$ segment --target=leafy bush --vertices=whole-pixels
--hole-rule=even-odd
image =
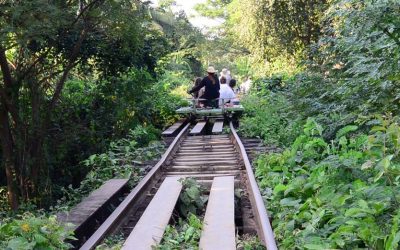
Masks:
[[[159,131],[155,129],[151,126],[146,128],[139,126],[131,130],[127,137],[111,143],[109,149],[106,153],[92,155],[86,160],[82,162],[82,166],[89,168],[89,172],[78,188],[75,189],[71,186],[64,190],[64,197],[58,201],[58,206],[71,206],[79,202],[85,196],[102,185],[106,181],[113,178],[129,178],[132,186],[136,185],[140,180],[144,174],[144,170],[140,166],[146,161],[154,159],[160,156],[164,150],[164,145],[158,141],[154,140],[158,138]]]
[[[33,250],[46,249],[69,249],[73,246],[63,241],[67,240],[74,240],[73,232],[65,229],[64,225],[58,223],[55,216],[45,217],[47,216],[35,216],[29,213],[25,213],[21,218],[0,222],[0,248],[3,249]]]
[[[178,223],[174,226],[168,225],[164,234],[162,243],[153,248],[158,250],[185,249],[199,249],[198,246],[200,238],[203,225],[200,219],[195,215],[189,213],[188,219],[186,220],[179,219]]]
[[[398,123],[398,118],[377,117],[377,119],[364,123],[368,125],[375,124],[368,135],[358,132],[356,126],[345,127],[338,132],[335,140],[327,142],[322,138],[323,128],[311,118],[304,127],[303,134],[298,137],[291,147],[281,153],[267,155],[259,159],[256,174],[268,204],[268,208],[273,218],[273,228],[281,249],[331,249],[335,248],[356,249],[360,248],[379,249],[398,249],[400,238],[399,224],[400,220],[400,162],[399,149],[400,127]]]
[[[104,239],[103,243],[97,246],[96,249],[97,250],[121,250],[124,242],[125,242],[125,238],[123,234],[119,234],[115,235],[111,235]]]
[[[243,235],[238,239],[237,248],[239,250],[265,250],[266,248],[256,236],[247,235]]]
[[[7,191],[7,187],[0,187],[0,218],[2,218],[6,216],[7,212],[9,209],[8,202]]]
[[[297,135],[298,131],[299,123],[295,115],[292,114],[289,110],[289,104],[285,97],[278,93],[273,93],[271,92],[269,96],[257,96],[255,95],[246,97],[242,102],[246,110],[245,115],[241,121],[239,130],[242,135],[249,137],[261,137],[267,144],[286,145],[291,143]]]
[[[205,189],[198,183],[197,183],[195,179],[189,178],[185,178],[180,180],[183,186],[183,190],[180,195],[179,199],[180,203],[179,209],[181,214],[184,218],[190,217],[191,214],[200,214],[204,211],[206,203],[208,199],[205,195],[204,197]]]

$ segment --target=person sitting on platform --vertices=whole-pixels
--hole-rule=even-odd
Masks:
[[[229,85],[229,87],[234,91],[232,92],[236,93],[235,89],[237,81],[235,80],[237,79],[231,79],[231,80],[228,85]]]
[[[221,106],[228,103],[229,105],[231,104],[231,100],[235,98],[236,97],[234,92],[230,86],[226,83],[226,79],[223,77],[221,77],[220,94],[220,100],[219,105]],[[231,81],[232,83],[232,80]]]
[[[216,99],[219,98],[220,92],[219,94],[220,87],[219,78],[215,75],[216,71],[213,67],[208,67],[207,71],[208,75],[204,77],[198,86],[194,86],[191,90],[188,91],[189,95],[199,90],[204,87],[205,89],[204,94],[199,98],[203,99],[206,99],[205,105],[209,107],[218,107],[218,103]]]
[[[204,95],[205,88],[203,86],[200,90],[193,92],[193,97],[197,99]],[[194,87],[200,86],[202,79],[203,78],[197,77],[194,82]],[[205,103],[199,100],[195,100],[195,103],[196,107],[203,107]]]
[[[232,101],[231,99],[231,104],[234,105],[238,105],[240,104],[240,100],[236,98],[236,93],[237,93],[239,92],[235,91],[236,83],[237,83],[236,79],[232,79],[229,84],[229,86],[235,94],[235,97]]]

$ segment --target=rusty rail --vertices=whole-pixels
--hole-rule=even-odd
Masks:
[[[249,190],[250,197],[250,201],[252,205],[256,220],[258,224],[258,234],[260,238],[264,243],[268,250],[278,250],[272,228],[270,223],[263,199],[259,190],[259,188],[253,173],[252,167],[247,155],[245,148],[242,143],[231,121],[230,124],[230,128],[233,136],[233,140],[236,145],[245,165]]]

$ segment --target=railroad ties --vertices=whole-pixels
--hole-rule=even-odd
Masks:
[[[196,178],[199,182],[211,184],[213,178],[220,176],[238,176],[242,169],[239,165],[239,160],[238,155],[228,135],[209,135],[205,136],[188,136],[183,140],[170,165],[167,167],[165,172],[166,176],[171,176],[192,177]]]
[[[80,249],[87,250],[94,249],[108,236],[122,234],[125,239],[122,250],[151,250],[162,241],[163,234],[173,215],[173,211],[177,209],[177,201],[182,189],[182,185],[179,180],[183,178],[193,178],[209,190],[209,194],[199,246],[202,250],[227,250],[236,249],[236,236],[237,232],[244,233],[257,234],[261,241],[266,245],[268,250],[277,250],[267,215],[245,150],[231,122],[229,132],[223,132],[224,121],[218,119],[212,124],[208,124],[208,121],[200,121],[195,124],[175,125],[169,128],[164,134],[167,136],[178,133],[171,143],[161,159],[99,228],[85,243]],[[235,190],[241,190],[243,196],[237,201],[235,197]]]
[[[164,181],[134,228],[125,242],[122,248],[124,250],[136,249],[137,250],[144,250],[151,249],[151,246],[155,245],[160,242],[171,217],[173,211],[182,188],[182,185],[179,181],[179,177],[167,177]]]
[[[73,230],[78,241],[71,242],[75,245],[79,245],[83,239],[90,236],[95,230],[96,225],[103,222],[107,218],[110,213],[108,208],[119,204],[118,197],[120,197],[122,193],[126,191],[129,179],[111,179],[104,183],[104,184],[94,191],[68,212],[62,212],[57,215],[58,221],[72,225],[72,227],[68,230]]]
[[[217,134],[222,133],[223,129],[224,122],[223,121],[223,120],[219,120],[215,122],[213,126],[212,132],[213,134]]]
[[[236,229],[234,219],[235,219],[234,198],[234,176],[227,176],[225,177],[215,177],[210,192],[209,199],[205,216],[203,229],[200,241],[200,249],[204,250],[225,249],[236,249],[235,232]]]
[[[183,128],[183,127],[187,122],[185,120],[181,120],[175,123],[167,129],[166,130],[162,132],[162,136],[171,136],[176,135],[177,132],[179,132],[179,130]]]

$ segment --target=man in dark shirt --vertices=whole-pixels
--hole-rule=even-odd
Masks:
[[[215,75],[216,71],[213,67],[208,67],[207,71],[208,75],[203,78],[200,84],[194,87],[189,91],[187,92],[190,94],[194,92],[198,91],[203,87],[205,87],[205,91],[203,95],[199,98],[206,99],[207,99],[206,104],[206,106],[217,107],[218,107],[218,99],[220,95],[219,91],[220,89],[220,85],[218,77]]]

